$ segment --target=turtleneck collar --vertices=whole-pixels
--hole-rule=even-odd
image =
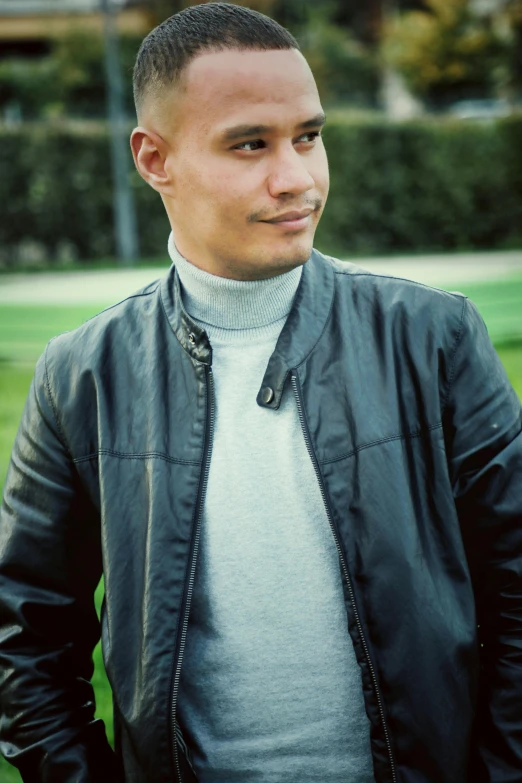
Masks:
[[[288,272],[266,280],[242,281],[220,277],[209,273],[196,267],[180,254],[175,244],[173,233],[170,233],[168,245],[169,255],[176,268],[180,279],[183,304],[187,312],[193,319],[221,329],[232,330],[254,329],[272,324],[286,317],[290,311],[302,274],[302,265]]]

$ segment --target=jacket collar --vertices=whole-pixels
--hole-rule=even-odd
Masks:
[[[212,361],[212,351],[208,337],[204,329],[191,319],[183,306],[179,276],[173,263],[168,273],[160,280],[160,292],[163,309],[178,340],[184,350],[197,362],[210,365]]]
[[[334,270],[323,255],[314,249],[309,260],[305,264],[293,305],[268,364],[257,399],[258,404],[262,407],[279,409],[284,386],[290,371],[298,367],[308,356],[320,338],[331,312],[334,292]],[[212,350],[206,332],[192,320],[183,307],[179,279],[176,269],[173,264],[168,274],[161,280],[160,294],[164,310],[174,332],[183,349],[197,362],[212,365]]]

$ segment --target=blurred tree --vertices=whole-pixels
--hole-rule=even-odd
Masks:
[[[299,36],[303,54],[307,59],[314,74],[322,101],[327,106],[343,104],[371,107],[376,106],[380,80],[379,65],[375,54],[346,28],[334,24],[330,20],[335,9],[335,2],[321,4],[309,9],[308,23]]]
[[[165,19],[183,9],[188,4],[180,0],[149,0],[149,4],[151,13],[154,18],[156,24],[158,24]]]
[[[425,10],[425,0],[367,0],[363,3],[358,0],[339,0],[333,21],[350,29],[357,38],[370,45],[375,45],[380,42],[384,17],[388,9],[402,10]]]
[[[16,57],[0,60],[0,108],[6,116],[15,114],[18,118],[32,119],[40,115],[42,107],[56,100],[55,68],[49,58],[38,61]]]
[[[471,7],[469,0],[425,0],[427,9],[408,12],[392,16],[385,25],[383,39],[383,56],[385,61],[400,72],[413,92],[435,105],[443,105],[448,101],[463,97],[482,97],[494,95],[509,61],[509,46],[504,36],[500,35],[489,17],[478,16]]]
[[[335,21],[344,0],[322,0],[321,4],[315,0],[275,0],[271,5],[270,15],[294,33],[299,41],[303,53],[311,67],[317,82],[322,101],[327,106],[340,103],[364,106],[372,106],[376,104],[379,82],[378,64],[376,58],[366,45],[357,39],[351,30]]]
[[[500,17],[500,24],[505,24],[505,30],[509,39],[510,46],[509,67],[509,77],[507,89],[510,98],[522,97],[522,0],[508,0]]]
[[[368,0],[364,3],[353,0],[263,0],[242,0],[236,4],[250,7],[272,16],[296,34],[315,73],[325,104],[344,103],[371,106],[376,105],[379,80],[379,67],[375,43],[380,35],[383,8],[392,1],[403,7],[417,7],[422,0]],[[24,119],[67,116],[102,118],[105,112],[104,97],[103,44],[99,37],[79,31],[54,42],[48,55],[32,61],[16,58],[0,61],[0,112],[11,105],[15,106]],[[131,72],[141,37],[131,38],[122,36],[121,43],[127,110],[132,116]],[[196,4],[199,0],[150,0],[151,27],[183,8]]]
[[[105,95],[104,42],[101,36],[83,33],[78,31],[58,41],[52,55],[56,70],[60,75],[61,102],[63,109],[63,113],[80,116],[105,117]],[[141,42],[141,36],[127,36],[120,36],[119,46],[124,86],[125,108],[130,117],[133,111],[132,84],[131,76],[137,51]]]
[[[203,4],[211,2],[215,2],[215,0],[176,0],[173,3],[168,0],[154,0],[159,8],[163,8],[166,14],[161,18],[166,18],[180,10],[194,5]],[[224,0],[227,2],[232,2],[232,4],[247,7],[265,14],[271,16],[275,0],[241,0],[241,2],[233,2],[233,0]]]
[[[66,116],[101,118],[105,117],[105,83],[103,37],[89,33],[76,31],[56,40],[53,45],[50,54],[40,59],[11,58],[0,61],[0,110],[16,103],[19,107],[21,118],[28,120]],[[120,49],[124,77],[126,109],[131,117],[133,109],[131,75],[136,53],[141,41],[140,37],[121,36]]]

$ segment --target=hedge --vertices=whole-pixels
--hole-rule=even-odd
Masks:
[[[4,207],[0,219],[0,263],[4,266],[25,264],[25,254],[39,247],[42,258],[51,261],[69,252],[73,259],[85,260],[114,257],[115,251],[112,196],[112,182],[109,139],[105,131],[80,132],[27,126],[22,126],[13,131],[0,131],[0,200]],[[160,197],[133,170],[130,179],[135,194],[142,254],[146,256],[165,255],[168,223]]]
[[[328,204],[318,230],[316,245],[330,245],[357,254],[367,254],[501,248],[522,246],[522,116],[491,123],[428,120],[397,124],[330,124],[324,137],[331,164],[331,189]]]
[[[381,121],[347,122],[333,116],[323,133],[330,163],[331,187],[328,203],[316,236],[315,247],[341,256],[469,249],[489,249],[522,246],[522,117],[514,117],[490,123],[427,120],[396,124]],[[24,264],[37,247],[36,256],[48,262],[70,255],[84,261],[114,256],[111,175],[108,138],[104,130],[85,132],[26,126],[0,130],[0,202],[4,205],[0,220],[0,262],[5,268]],[[142,257],[165,256],[169,227],[160,198],[134,171],[130,176],[136,199]]]

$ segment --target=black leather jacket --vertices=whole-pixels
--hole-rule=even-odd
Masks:
[[[513,783],[522,781],[522,430],[520,402],[508,382],[477,311],[466,298],[407,281],[372,274],[313,252],[305,268],[292,310],[267,367],[257,403],[276,410],[284,393],[294,396],[341,560],[348,629],[361,667],[377,783]],[[126,780],[135,783],[194,783],[189,753],[174,717],[197,556],[201,513],[211,456],[213,416],[212,351],[205,333],[183,311],[175,270],[166,277],[52,342],[39,362],[10,464],[0,526],[0,682],[2,752],[19,766],[26,781],[77,783]],[[106,666],[115,697],[116,754],[108,747],[102,722],[94,720],[91,652],[100,634],[92,596],[103,569],[106,593],[101,628]]]

